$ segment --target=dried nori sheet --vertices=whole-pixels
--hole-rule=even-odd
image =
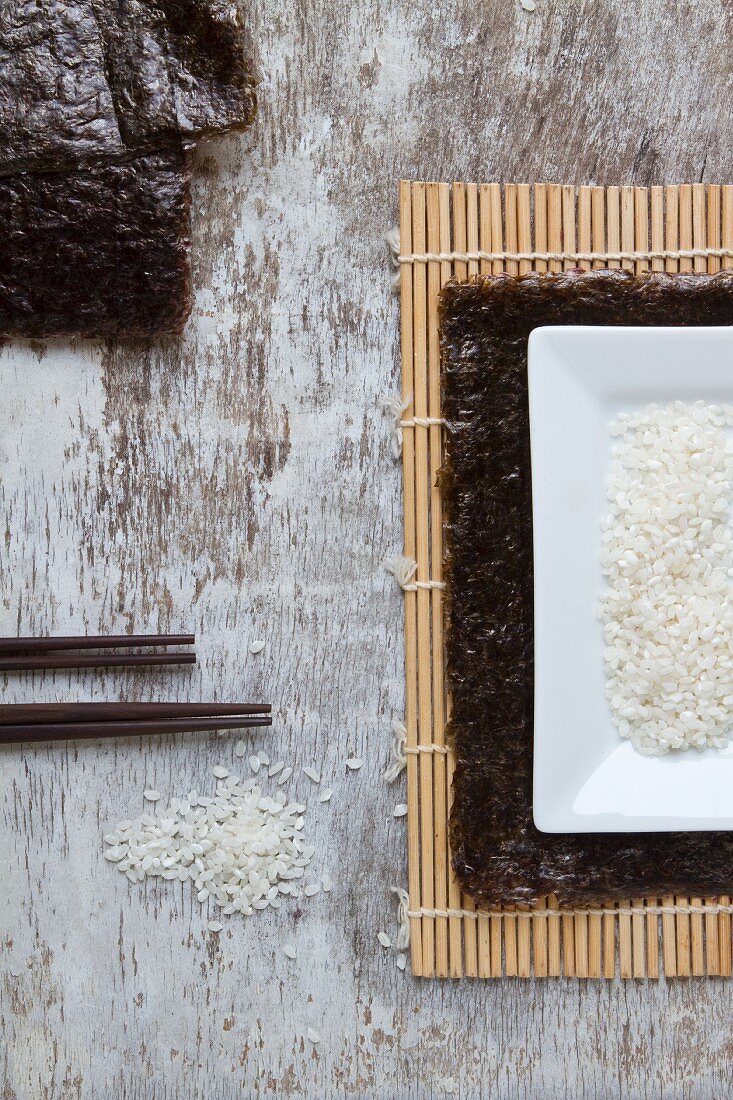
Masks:
[[[39,4],[34,0],[8,0],[0,6],[0,175],[30,170],[58,171],[66,165],[124,159],[148,150],[189,143],[200,137],[250,125],[256,110],[256,84],[251,65],[244,57],[244,35],[236,20],[236,10],[225,0],[52,0]]]
[[[183,151],[147,154],[129,161],[56,173],[24,173],[0,178],[0,332],[29,337],[60,335],[145,337],[180,330],[190,310],[189,172]]]
[[[0,5],[0,276],[0,336],[150,336],[181,329],[190,311],[190,172],[184,151],[198,138],[250,125],[256,109],[255,78],[244,56],[244,34],[229,0],[9,0]]]
[[[232,0],[92,0],[100,25],[115,110],[124,144],[135,148],[162,140],[167,134],[189,140],[248,126],[253,121],[256,109],[256,83],[251,64],[244,56],[244,38]]]
[[[709,896],[733,893],[733,832],[551,835],[538,832],[532,821],[533,646],[533,581],[530,458],[526,359],[528,334],[537,326],[562,324],[707,325],[733,323],[733,273],[635,276],[619,270],[480,278],[468,284],[448,284],[441,295],[441,349],[444,377],[444,407],[449,426],[448,460],[442,475],[447,518],[448,630],[448,672],[453,695],[451,733],[457,757],[451,830],[454,867],[463,889],[480,904],[532,903],[551,892],[564,905],[674,894]]]

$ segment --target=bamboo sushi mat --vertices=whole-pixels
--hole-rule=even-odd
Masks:
[[[589,910],[558,912],[556,899],[550,895],[533,913],[516,907],[482,913],[460,890],[451,870],[448,827],[454,760],[444,734],[451,707],[445,679],[442,573],[443,549],[442,499],[436,476],[444,458],[437,309],[439,290],[450,278],[464,279],[478,273],[554,271],[575,267],[621,267],[638,272],[650,270],[714,272],[733,265],[733,186],[691,185],[645,188],[400,182],[400,259],[402,395],[410,401],[403,413],[404,555],[417,562],[417,570],[405,592],[406,702],[405,720],[408,797],[408,884],[412,966],[415,975],[445,977],[535,977],[644,978],[731,975],[731,900],[678,897],[634,899]]]

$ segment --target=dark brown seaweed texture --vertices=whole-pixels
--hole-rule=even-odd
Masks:
[[[145,337],[180,330],[190,310],[189,174],[182,151],[150,154],[126,162],[54,173],[26,173],[0,178],[0,222],[4,241],[0,252],[0,331],[26,337],[60,335]]]
[[[251,65],[244,57],[244,35],[235,18],[235,8],[225,0],[46,0],[5,0],[0,7],[0,176],[24,170],[58,171],[65,165],[126,159],[144,151],[194,142],[198,138],[251,124],[256,110],[256,85]]]
[[[480,904],[532,903],[551,892],[564,905],[679,894],[706,897],[733,893],[733,833],[615,834],[552,835],[539,833],[532,821],[533,633],[531,488],[526,360],[528,334],[537,326],[562,324],[725,325],[733,323],[733,274],[634,276],[620,270],[498,276],[445,287],[441,300],[441,349],[444,375],[445,413],[449,423],[448,461],[442,477],[447,511],[448,628],[448,672],[453,693],[452,736],[457,758],[451,831],[454,866],[462,888]]]
[[[250,124],[256,111],[255,79],[244,54],[244,35],[227,0],[9,0],[0,5],[0,278],[0,336],[150,336],[181,330],[191,307],[189,170],[184,152],[199,138]]]

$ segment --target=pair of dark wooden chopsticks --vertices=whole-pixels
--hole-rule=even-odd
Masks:
[[[91,738],[115,737],[188,732],[200,732],[270,726],[272,722],[270,704],[164,703],[112,703],[0,704],[0,744]]]
[[[109,636],[0,638],[0,671],[25,671],[39,669],[89,668],[94,667],[131,667],[167,665],[187,665],[196,663],[196,654],[189,652],[159,653],[91,653],[92,650],[120,651],[141,647],[172,647],[194,645],[195,634],[158,634],[154,635],[116,635]]]

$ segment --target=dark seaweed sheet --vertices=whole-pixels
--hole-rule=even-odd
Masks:
[[[0,332],[29,337],[69,334],[142,337],[180,330],[190,309],[189,173],[181,150],[177,152],[152,153],[124,162],[60,173],[28,173],[0,178]]]
[[[733,893],[733,832],[551,835],[538,832],[532,821],[533,628],[531,489],[526,359],[528,334],[537,326],[562,324],[705,325],[733,323],[733,274],[634,276],[620,270],[492,277],[445,287],[441,299],[441,350],[444,374],[445,414],[449,422],[448,461],[443,476],[447,514],[448,628],[448,672],[453,694],[451,732],[457,756],[451,824],[453,863],[462,888],[480,904],[532,903],[551,892],[564,905],[674,894],[705,896]]]
[[[152,143],[159,144],[168,134],[185,141],[248,126],[254,119],[256,107],[256,84],[251,64],[245,58],[242,32],[231,0],[92,0],[100,24],[115,109],[124,144],[135,148]]]
[[[191,309],[189,169],[184,150],[201,137],[249,125],[255,115],[255,79],[244,54],[244,37],[232,5],[224,0],[8,0],[0,6],[0,274],[0,336],[150,336],[180,330]]]
[[[256,85],[251,65],[244,57],[244,36],[226,0],[52,0],[39,5],[33,0],[9,0],[0,7],[0,175],[32,170],[55,171],[84,163],[127,159],[144,151],[189,143],[204,136],[250,125],[256,111]]]

